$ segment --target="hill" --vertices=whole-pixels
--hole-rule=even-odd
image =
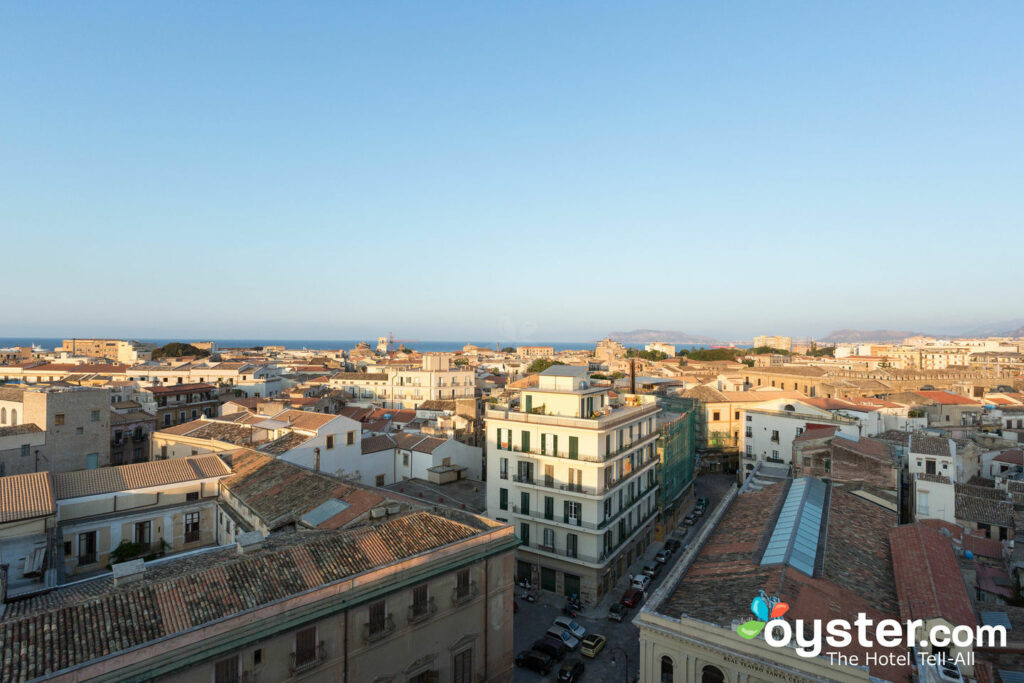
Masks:
[[[688,344],[713,344],[719,341],[711,337],[690,334],[674,330],[662,330],[638,329],[626,332],[619,331],[608,333],[611,339],[624,343],[636,344],[660,341],[669,343]]]
[[[905,338],[917,335],[922,333],[905,330],[892,330],[888,329],[866,330],[843,329],[831,331],[826,337],[817,341],[830,343],[841,342],[885,342],[900,341]]]

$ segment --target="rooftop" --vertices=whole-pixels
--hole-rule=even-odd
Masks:
[[[55,502],[52,484],[48,472],[32,473],[0,477],[0,523],[20,521],[55,514]]]
[[[892,529],[890,533],[896,588],[899,599],[899,609],[901,620],[943,618],[955,625],[976,626],[972,605],[949,538],[933,528],[920,524],[911,524]]]
[[[86,470],[80,470],[52,474],[55,499],[64,499],[175,484],[190,481],[224,476],[230,474],[230,468],[216,455],[202,455]]]

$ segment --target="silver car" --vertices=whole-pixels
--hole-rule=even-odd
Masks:
[[[553,626],[548,629],[547,634],[564,643],[567,648],[574,651],[580,646],[580,640],[573,636],[567,629],[557,626]]]
[[[568,616],[560,616],[554,619],[554,624],[569,631],[575,638],[582,640],[587,632],[586,628]]]

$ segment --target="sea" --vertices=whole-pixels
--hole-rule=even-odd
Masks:
[[[251,348],[257,346],[282,346],[291,349],[328,350],[351,349],[361,342],[366,341],[372,346],[376,346],[376,339],[346,339],[324,340],[302,339],[214,339],[221,348]],[[524,345],[553,347],[555,351],[587,349],[593,349],[596,345],[597,341],[555,342],[540,341],[522,342],[469,341],[452,341],[420,340],[404,344],[409,348],[422,352],[444,352],[459,351],[468,343],[487,348]],[[50,350],[61,346],[63,339],[46,337],[0,337],[0,349],[21,346],[35,346]],[[176,339],[164,338],[142,338],[137,341],[155,344],[159,346],[172,342],[210,341],[210,339],[180,338]],[[641,349],[645,347],[645,343],[624,343],[624,346]],[[704,348],[703,345],[676,344],[677,348]]]

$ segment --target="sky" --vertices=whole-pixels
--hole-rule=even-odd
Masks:
[[[0,18],[0,335],[346,339],[387,334],[414,339],[593,340],[613,330],[670,329],[731,340],[762,334],[823,335],[834,328],[892,328],[935,332],[1022,317],[1020,265],[1024,236],[1024,3],[880,2],[588,2],[3,3]]]

